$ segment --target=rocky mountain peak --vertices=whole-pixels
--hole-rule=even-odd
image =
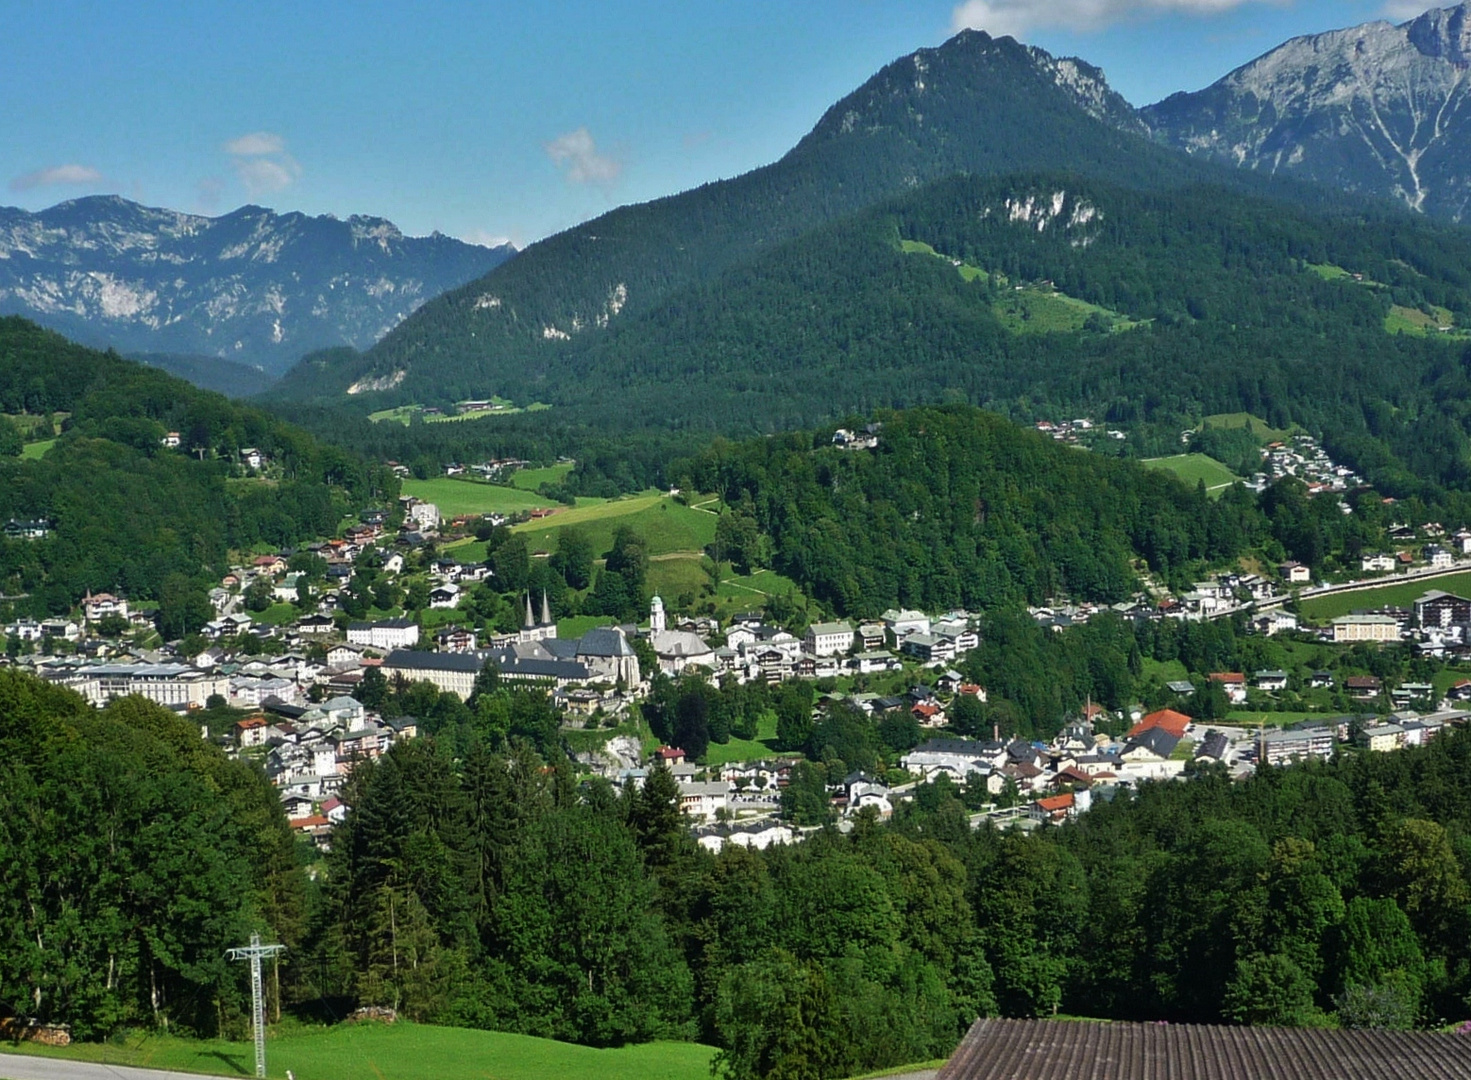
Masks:
[[[1456,7],[1431,10],[1404,25],[1409,42],[1424,55],[1463,66],[1471,64],[1471,1]]]
[[[1289,41],[1198,93],[1177,94],[1142,112],[1158,138],[1192,153],[1256,170],[1290,173],[1347,190],[1393,198],[1420,212],[1463,221],[1471,207],[1471,4],[1432,11],[1399,26],[1380,21]]]

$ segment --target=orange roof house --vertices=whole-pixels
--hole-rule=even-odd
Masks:
[[[1126,738],[1135,738],[1150,730],[1157,728],[1163,729],[1176,738],[1183,738],[1186,728],[1192,721],[1191,717],[1170,709],[1164,709],[1147,715],[1127,733]]]

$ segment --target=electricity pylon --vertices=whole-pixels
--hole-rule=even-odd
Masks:
[[[263,987],[261,969],[261,958],[276,958],[285,948],[284,944],[262,945],[259,933],[252,933],[249,946],[228,949],[227,955],[232,960],[249,960],[251,975],[253,1028],[255,1049],[256,1077],[262,1078],[266,1077],[265,1054],[265,1027]]]

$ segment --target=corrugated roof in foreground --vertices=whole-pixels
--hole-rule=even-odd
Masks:
[[[1471,1080],[1471,1035],[1424,1032],[1307,1029],[998,1019],[981,1019],[976,1022],[939,1076],[939,1080],[1387,1080]]]

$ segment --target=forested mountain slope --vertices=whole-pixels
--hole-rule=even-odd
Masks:
[[[51,534],[36,540],[0,539],[0,587],[17,610],[41,616],[65,611],[87,590],[120,592],[135,601],[157,600],[188,614],[185,623],[210,616],[203,589],[224,570],[227,552],[263,541],[278,545],[333,534],[344,513],[397,492],[392,476],[345,451],[329,446],[259,410],[239,405],[156,370],[74,344],[21,318],[0,318],[0,412],[38,423],[61,423],[60,437],[40,458],[17,458],[21,443],[11,420],[3,420],[9,457],[0,457],[0,517],[45,521]],[[258,472],[243,469],[240,454],[244,447],[261,450],[268,464]],[[180,434],[177,449],[162,444],[169,431]]]
[[[939,47],[896,60],[827,112],[810,134],[778,162],[750,173],[655,202],[622,208],[534,245],[486,277],[428,304],[365,356],[339,352],[308,358],[272,394],[282,400],[346,400],[344,393],[360,393],[377,401],[448,401],[507,393],[513,381],[528,373],[560,378],[559,359],[694,282],[701,282],[822,224],[888,197],[955,173],[991,174],[1062,167],[1137,187],[1160,188],[1225,172],[1152,144],[1130,106],[1107,86],[1100,71],[1078,60],[1059,59],[1010,39],[967,30]],[[1260,184],[1246,176],[1226,182]]]
[[[1416,211],[1456,221],[1465,220],[1471,205],[1471,3],[1426,13],[1399,26],[1380,21],[1328,33],[1293,39],[1197,93],[1178,93],[1141,112],[1161,140],[1195,155],[1252,170],[1298,176],[1345,190],[1398,199]]]
[[[1023,420],[1085,414],[1117,424],[1171,424],[1209,413],[1249,410],[1281,426],[1295,421],[1332,436],[1334,447],[1390,492],[1411,493],[1418,478],[1454,487],[1467,481],[1471,447],[1459,416],[1469,393],[1462,359],[1471,341],[1471,239],[1457,229],[1405,217],[1328,218],[1209,186],[1145,194],[1067,174],[945,180],[802,237],[549,355],[541,366],[507,371],[499,384],[510,397],[550,401],[555,410],[537,416],[538,429],[560,424],[570,440],[590,441],[589,433],[769,432],[810,426],[854,412],[951,400],[976,402]]]

